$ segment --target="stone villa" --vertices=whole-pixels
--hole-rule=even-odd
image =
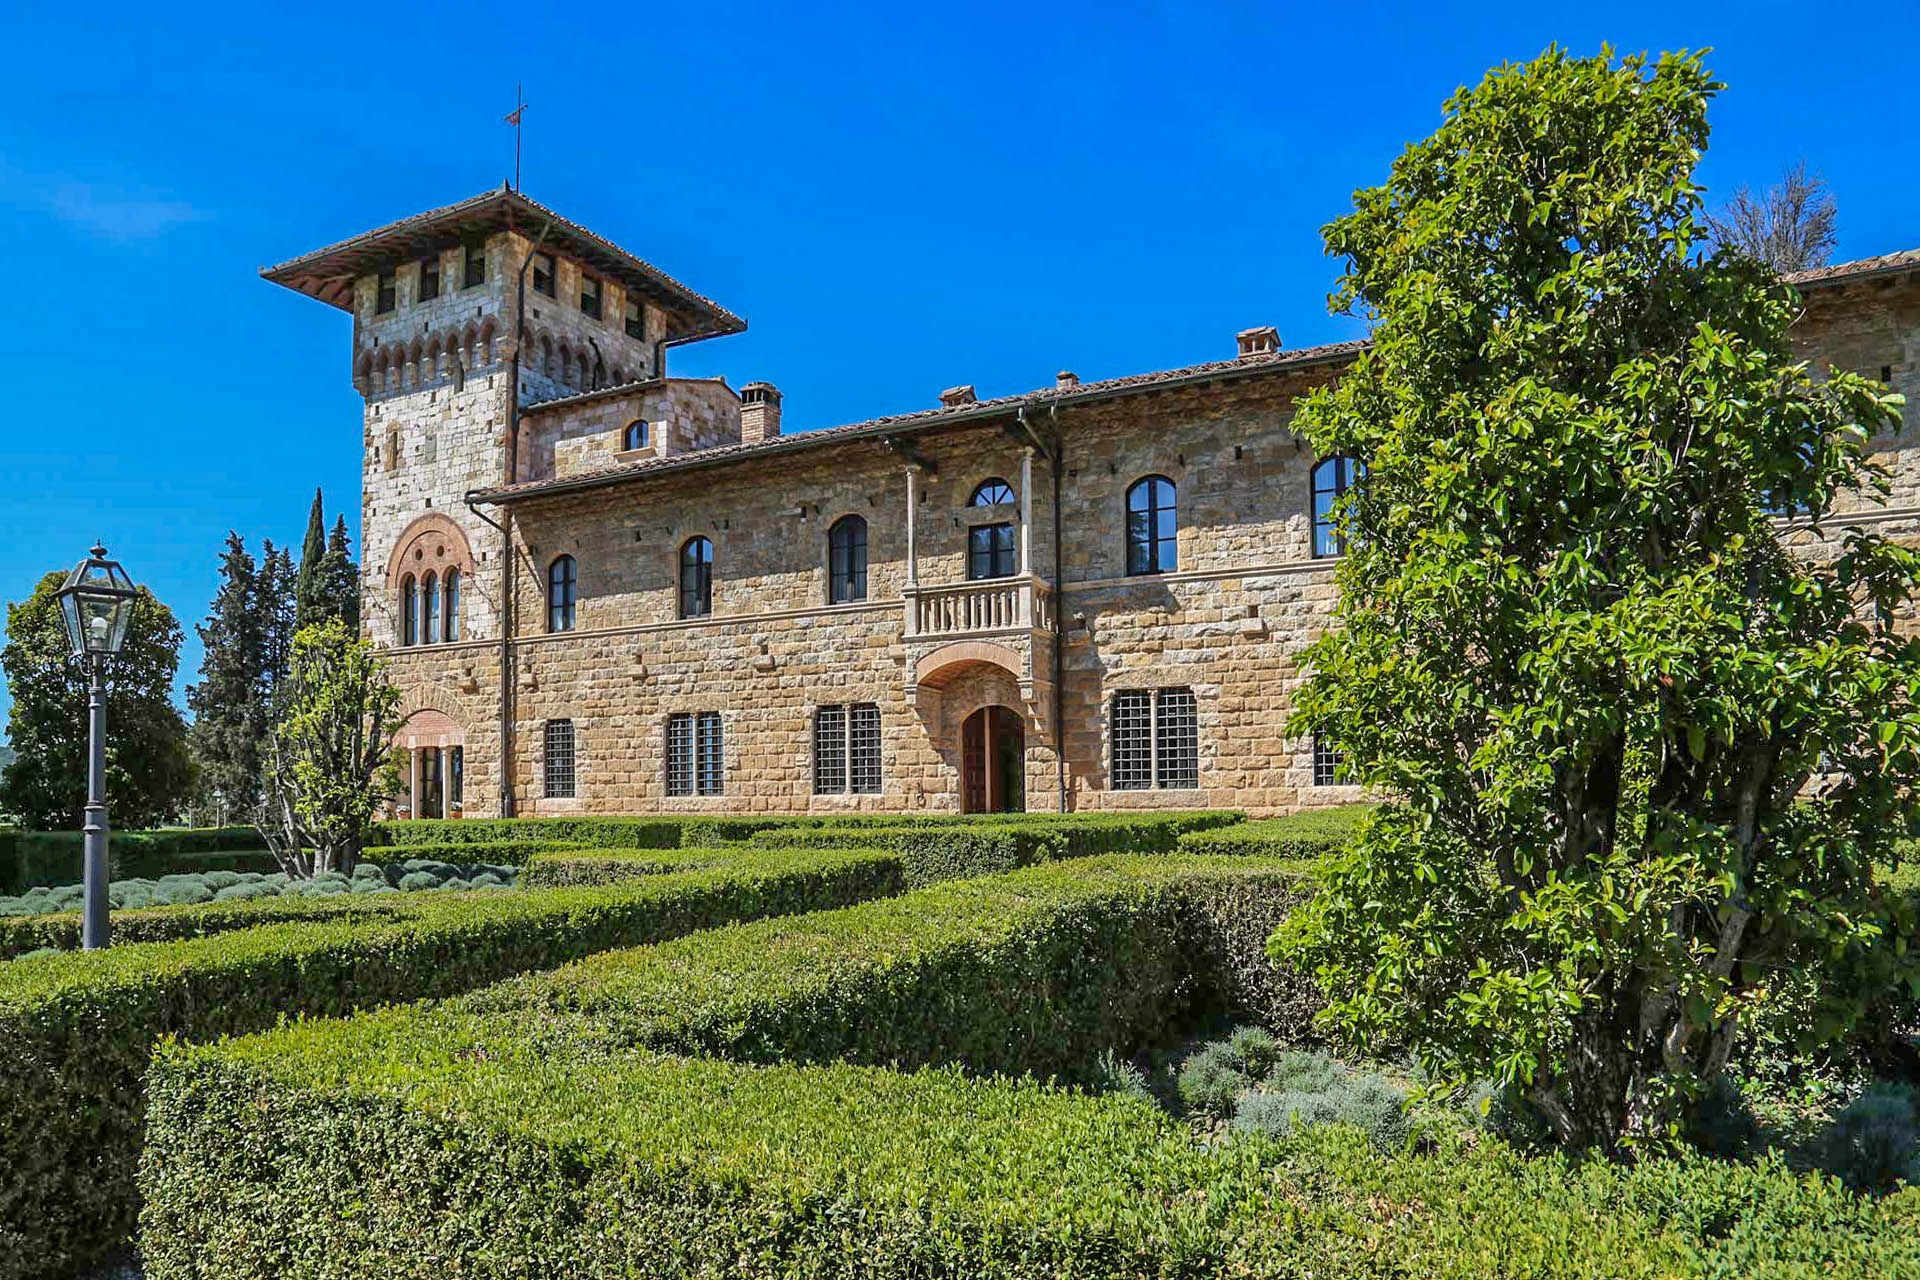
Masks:
[[[979,811],[1231,806],[1265,813],[1354,798],[1331,751],[1283,732],[1301,651],[1325,624],[1340,541],[1326,513],[1352,477],[1347,460],[1315,458],[1289,425],[1296,397],[1338,373],[1358,342],[1285,350],[1272,328],[1245,329],[1221,361],[1083,384],[1071,372],[1028,394],[982,400],[961,385],[921,410],[829,429],[786,434],[776,387],[668,376],[671,346],[743,331],[746,321],[613,244],[506,187],[351,238],[261,273],[353,316],[352,379],[363,396],[363,617],[404,695],[411,780],[396,808],[413,816],[723,811]],[[1805,273],[1803,345],[1813,359],[1862,371],[1920,396],[1920,250]],[[1886,442],[1896,493],[1887,505],[1858,506],[1857,522],[1920,535],[1920,463],[1904,438]]]

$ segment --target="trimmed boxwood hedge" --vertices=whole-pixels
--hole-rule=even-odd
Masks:
[[[467,841],[419,842],[408,844],[370,846],[362,850],[361,859],[383,864],[423,858],[459,865],[485,863],[524,866],[540,853],[596,848],[603,847],[596,843],[522,837]]]
[[[585,1014],[595,1046],[642,1047],[760,1059],[827,1059],[842,1056],[896,1066],[955,1061],[981,1072],[1071,1074],[1089,1067],[1103,1047],[1159,1045],[1193,1022],[1200,1006],[1220,1012],[1224,974],[1208,949],[1223,934],[1198,917],[1193,889],[1207,884],[1237,899],[1293,898],[1294,871],[1225,860],[1105,857],[1029,868],[1011,874],[952,882],[859,906],[731,926],[656,945],[598,955],[561,969],[489,987],[460,1003],[479,1011],[520,1010],[538,1027],[558,1026],[565,1014]],[[1265,956],[1236,958],[1270,969]]]
[[[276,865],[264,848],[258,832],[249,827],[113,832],[109,842],[109,879],[155,878],[168,873],[221,870],[271,871]],[[0,895],[16,895],[36,887],[49,887],[79,882],[82,876],[83,836],[80,832],[0,831]]]
[[[739,847],[712,849],[633,849],[625,850],[562,846],[556,851],[535,853],[523,869],[521,883],[527,887],[583,886],[612,884],[724,859],[737,854]]]
[[[859,846],[888,849],[902,856],[910,884],[921,885],[946,879],[997,873],[1054,860],[1112,853],[1168,853],[1184,834],[1231,827],[1242,819],[1234,812],[1001,815],[948,820],[922,818],[761,832],[752,842],[763,847],[806,848]]]
[[[125,1242],[137,1210],[133,1178],[145,1115],[141,1083],[155,1041],[174,1035],[197,1039],[257,1030],[288,1014],[327,1014],[450,994],[606,949],[672,936],[741,918],[848,903],[899,890],[898,861],[872,852],[767,853],[741,850],[727,863],[610,887],[484,894],[421,894],[418,909],[402,919],[359,917],[261,926],[193,940],[24,957],[0,965],[0,1232],[0,1280],[64,1274],[96,1262]]]
[[[596,816],[502,819],[421,819],[374,824],[369,843],[385,846],[442,845],[509,840],[574,843],[579,845],[627,848],[699,847],[742,842],[761,830],[807,823],[806,818],[717,815],[638,817]]]
[[[1355,804],[1317,810],[1309,810],[1283,817],[1250,821],[1237,825],[1183,834],[1178,843],[1182,851],[1197,854],[1246,856],[1289,859],[1312,859],[1345,846],[1374,808],[1368,804]]]
[[[1149,920],[1200,885],[1234,886],[1279,869],[1117,858],[1035,869],[997,883],[1014,924],[995,924],[990,880],[918,892],[896,916],[868,906],[785,922],[785,929],[732,928],[512,982],[434,1009],[389,1009],[342,1022],[307,1022],[225,1044],[163,1049],[151,1080],[153,1136],[142,1170],[148,1280],[216,1280],[295,1275],[585,1280],[608,1275],[959,1277],[1435,1276],[1440,1277],[1895,1276],[1920,1266],[1920,1189],[1875,1201],[1778,1165],[1655,1160],[1633,1168],[1522,1156],[1496,1141],[1437,1136],[1432,1145],[1383,1156],[1361,1134],[1336,1129],[1208,1147],[1152,1104],[937,1067],[905,1072],[846,1062],[765,1064],[663,1055],[650,1044],[767,1056],[939,1057],[942,1025],[996,1063],[1049,1058],[1020,1044],[1022,987],[1062,955],[1165,934],[1089,929],[1093,904],[1132,902]],[[1090,1026],[1099,1002],[1060,983],[1067,1023]],[[1139,955],[1123,944],[1100,983],[1112,991]]]

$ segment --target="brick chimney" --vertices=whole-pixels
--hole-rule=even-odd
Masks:
[[[745,385],[740,392],[741,401],[740,422],[742,443],[755,443],[775,438],[781,434],[781,394],[774,385],[760,380]]]
[[[1278,352],[1280,348],[1279,334],[1274,326],[1262,326],[1243,330],[1237,334],[1238,356],[1243,359],[1255,356],[1269,355]]]
[[[976,403],[978,399],[974,385],[968,384],[947,389],[940,393],[939,400],[944,407],[958,407]]]
[[[1065,389],[1076,387],[1080,384],[1080,379],[1077,373],[1063,369],[1056,374],[1056,388]]]

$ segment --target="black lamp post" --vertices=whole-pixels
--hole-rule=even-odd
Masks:
[[[83,947],[90,950],[108,946],[108,829],[105,796],[106,672],[108,663],[122,648],[137,591],[119,564],[106,558],[106,548],[95,544],[89,557],[72,570],[57,595],[74,657],[85,665],[90,679],[88,796],[84,824],[84,898]]]

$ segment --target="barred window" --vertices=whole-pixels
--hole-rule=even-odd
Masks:
[[[855,704],[844,706],[822,706],[816,712],[814,734],[814,794],[879,794],[882,789],[880,714],[876,704]]]
[[[570,719],[548,720],[544,727],[544,789],[546,798],[573,798],[576,794],[576,747],[574,722]]]
[[[721,795],[724,789],[724,756],[722,719],[718,712],[677,713],[669,717],[667,727],[666,788],[668,796]]]
[[[1171,688],[1153,691],[1131,690],[1114,694],[1110,716],[1111,785],[1115,789],[1189,789],[1199,786],[1198,761],[1197,705],[1191,689]]]
[[[1345,770],[1344,753],[1317,733],[1312,738],[1313,786],[1318,787],[1346,785],[1348,781]]]

